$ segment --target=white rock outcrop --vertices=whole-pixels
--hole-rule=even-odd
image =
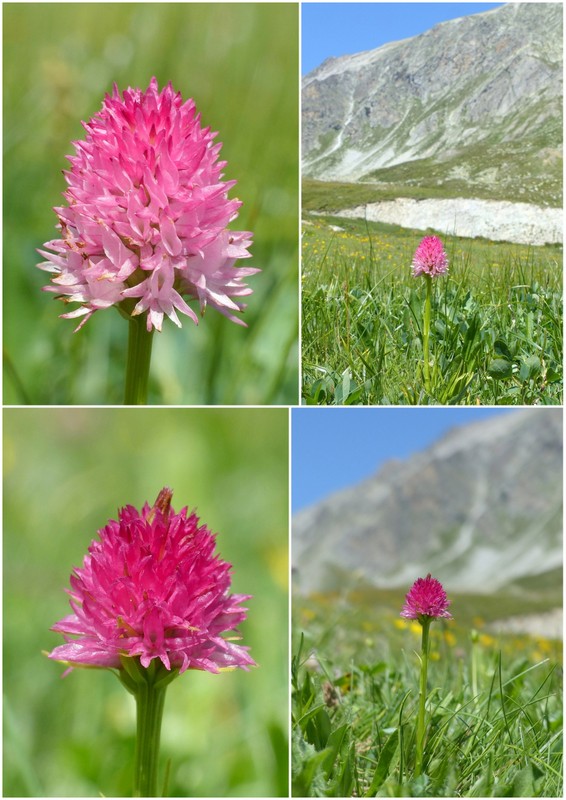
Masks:
[[[417,200],[406,198],[398,198],[391,201],[383,201],[336,212],[332,215],[347,218],[363,218],[369,221],[390,223],[419,230],[432,229],[442,233],[464,237],[483,237],[493,241],[505,241],[524,244],[539,245],[563,242],[563,210],[558,208],[546,208],[524,203],[515,203],[475,199],[431,199]]]

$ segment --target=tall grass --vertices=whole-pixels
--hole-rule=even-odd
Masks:
[[[313,617],[312,607],[295,608],[295,630],[307,632],[296,638],[292,671],[293,707],[293,796],[423,797],[562,796],[562,752],[561,643],[525,637],[499,637],[451,623],[433,623],[423,773],[415,778],[415,728],[418,691],[420,625],[406,623],[379,608],[375,620],[360,620],[359,611],[337,613],[325,606],[325,616]]]
[[[33,266],[41,260],[35,249],[56,236],[54,206],[59,205],[66,185],[61,171],[69,166],[64,156],[73,152],[71,141],[83,137],[81,123],[99,110],[104,95],[113,85],[146,87],[154,74],[162,87],[169,79],[185,98],[193,96],[204,123],[219,132],[227,178],[239,181],[230,194],[244,201],[235,228],[254,231],[251,265],[263,270],[249,282],[254,290],[244,317],[250,328],[244,330],[209,310],[197,328],[188,320],[181,331],[166,323],[162,334],[155,337],[149,401],[156,404],[256,404],[293,403],[297,401],[298,171],[298,7],[293,4],[123,3],[6,4],[4,8],[4,401],[8,404],[105,404],[122,402],[127,325],[114,309],[99,313],[76,335],[72,321],[58,319],[64,307],[40,290],[47,277]]]
[[[560,404],[562,397],[562,251],[558,246],[534,247],[443,237],[450,261],[450,275],[435,279],[431,339],[431,392],[425,392],[422,370],[424,284],[411,276],[411,259],[422,234],[387,225],[327,217],[304,225],[302,291],[303,398],[306,404]]]

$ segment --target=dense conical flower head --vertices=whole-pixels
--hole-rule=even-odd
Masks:
[[[414,583],[406,596],[401,616],[408,619],[415,619],[422,621],[424,617],[453,619],[448,610],[450,603],[441,582],[431,577],[430,573],[424,578],[418,578]]]
[[[72,168],[64,173],[69,187],[64,194],[69,205],[56,208],[62,237],[48,242],[40,252],[47,260],[37,266],[55,275],[45,290],[56,293],[65,303],[79,303],[79,307],[61,316],[69,318],[84,317],[76,330],[96,311],[116,305],[130,315],[147,314],[147,328],[161,330],[164,314],[180,327],[177,310],[197,322],[197,316],[182,297],[198,298],[202,311],[209,304],[236,323],[245,324],[233,314],[246,308],[239,298],[252,293],[243,280],[259,270],[234,266],[237,259],[248,258],[252,233],[228,230],[227,225],[236,218],[240,202],[227,196],[236,181],[223,181],[221,172],[226,163],[218,160],[221,144],[212,142],[217,134],[202,126],[192,99],[185,102],[169,83],[160,93],[154,77],[146,91],[128,88],[121,97],[116,84],[111,96],[106,96],[101,111],[84,125],[87,138],[73,143],[77,154],[68,157]]]
[[[433,277],[444,274],[448,272],[448,259],[443,247],[442,241],[436,236],[426,236],[420,242],[414,255],[412,265],[412,273],[414,277],[424,274]]]
[[[146,503],[141,512],[129,505],[121,510],[117,521],[112,520],[99,532],[99,539],[92,542],[81,568],[75,569],[71,577],[70,604],[74,612],[55,624],[51,629],[65,635],[66,644],[57,647],[49,654],[50,658],[76,666],[121,668],[120,656],[139,657],[143,667],[148,667],[152,659],[159,659],[166,669],[178,668],[180,673],[191,668],[215,673],[224,668],[247,668],[255,663],[245,647],[235,643],[236,635],[226,638],[221,634],[234,630],[246,617],[246,609],[240,605],[250,596],[229,594],[231,565],[214,554],[215,538],[205,526],[201,526],[194,512],[188,515],[185,507],[177,515],[170,505],[172,494],[169,489],[163,489],[152,508]]]

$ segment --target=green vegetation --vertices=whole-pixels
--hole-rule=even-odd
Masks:
[[[420,625],[398,617],[403,595],[356,594],[294,598],[295,655],[292,668],[293,708],[293,796],[422,797],[562,796],[562,755],[561,642],[524,636],[494,636],[486,625],[490,617],[482,618],[478,609],[470,620],[476,598],[452,597],[454,621],[432,623],[424,765],[423,775],[414,778],[416,708],[418,696]],[[483,609],[493,617],[502,611],[497,597],[484,598]]]
[[[305,177],[302,182],[302,205],[304,210],[330,212],[381,201],[403,198],[420,199],[455,199],[466,197],[488,200],[531,203],[541,206],[562,207],[562,157],[560,149],[542,146],[533,148],[532,160],[517,159],[517,145],[510,144],[504,145],[498,144],[491,147],[483,145],[468,149],[465,159],[459,154],[442,161],[432,158],[424,158],[372,171],[355,183],[316,180]],[[540,170],[541,158],[545,164],[545,171]]]
[[[412,256],[423,233],[383,224],[329,217],[310,218],[304,223],[302,285],[303,398],[306,404],[496,404],[509,405],[558,404],[562,403],[562,248],[558,246],[532,247],[442,236],[450,262],[449,276],[435,279],[430,350],[432,359],[431,392],[424,392],[422,369],[422,315],[425,286],[411,275]]]
[[[495,122],[488,133],[475,143],[466,145],[456,144],[448,150],[431,157],[416,158],[388,167],[372,170],[359,177],[359,183],[353,184],[306,179],[303,183],[303,209],[333,211],[363,203],[404,197],[417,199],[430,198],[470,198],[531,203],[539,206],[562,207],[562,146],[561,113],[558,107],[556,115],[532,131],[531,119],[548,115],[548,100],[543,98],[536,104],[505,118],[499,127]],[[391,141],[391,130],[365,124],[356,142],[343,141],[341,147],[324,158],[323,153],[335,137],[331,131],[319,137],[318,147],[307,155],[307,173],[313,177],[324,177],[326,171],[340,164],[349,148],[368,153],[380,148],[384,139],[400,153],[404,152],[406,144],[417,125],[432,117],[439,110],[443,119],[449,112],[441,99],[436,106],[423,109],[417,103],[394,131],[395,140]],[[442,132],[437,127],[419,145],[421,152],[433,152]],[[526,130],[526,135],[509,140],[509,130]],[[347,199],[347,204],[337,205],[339,199]],[[457,98],[453,107],[459,107]],[[308,166],[318,156],[318,161]]]
[[[8,404],[101,404],[122,402],[128,326],[114,309],[97,313],[77,335],[72,321],[58,319],[65,307],[41,290],[48,277],[34,267],[41,259],[35,249],[56,236],[54,206],[60,205],[65,183],[61,171],[69,166],[65,156],[74,152],[70,142],[83,136],[81,122],[96,113],[112,85],[146,87],[154,73],[162,87],[169,79],[185,98],[193,97],[205,123],[219,132],[227,178],[239,181],[230,194],[244,201],[234,228],[255,232],[250,265],[263,270],[249,281],[254,290],[244,317],[250,328],[242,329],[210,309],[197,327],[187,319],[180,331],[166,319],[162,334],[155,335],[148,402],[158,404],[280,404],[297,402],[298,170],[298,7],[291,4],[162,3],[7,4],[4,8],[4,402]]]
[[[79,566],[95,533],[125,504],[153,503],[163,485],[173,488],[173,508],[195,508],[203,524],[217,534],[217,551],[233,565],[233,592],[253,595],[246,622],[241,626],[242,639],[259,666],[246,673],[240,670],[216,675],[190,670],[170,684],[165,703],[158,787],[161,791],[167,761],[171,760],[168,797],[288,797],[288,709],[289,687],[288,606],[288,412],[284,409],[65,409],[7,409],[4,413],[4,487],[3,558],[4,659],[3,686],[4,731],[3,790],[4,797],[131,797],[135,735],[134,699],[108,670],[78,669],[62,679],[64,667],[41,654],[64,642],[62,636],[48,629],[70,611],[66,589],[73,566]]]
[[[472,197],[481,199],[531,203],[541,206],[562,207],[562,156],[559,148],[545,148],[543,142],[547,140],[541,137],[541,141],[533,143],[532,154],[527,157],[521,152],[521,146],[515,143],[481,143],[441,161],[431,158],[420,159],[373,171],[363,177],[362,181],[374,181],[380,184],[378,191],[397,191],[396,196],[423,198],[428,197],[449,198]],[[541,159],[545,164],[545,168],[541,170]]]
[[[302,179],[302,206],[304,211],[313,211],[327,213],[337,212],[344,209],[375,202],[382,200],[391,200],[400,196],[420,198],[435,196],[427,193],[422,193],[418,187],[409,187],[405,188],[395,184],[323,182],[309,179]]]

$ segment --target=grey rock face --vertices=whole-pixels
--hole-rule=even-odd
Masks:
[[[380,587],[402,587],[430,571],[442,579],[448,587],[464,591],[489,592],[530,576],[542,576],[560,568],[562,561],[561,527],[562,515],[562,409],[533,409],[498,417],[454,430],[430,448],[404,462],[389,462],[377,474],[357,486],[335,494],[294,516],[292,553],[297,587],[304,592],[338,587],[342,580],[358,580]]]
[[[562,6],[558,3],[513,3],[491,11],[442,23],[422,35],[355,55],[329,59],[304,78],[302,92],[303,169],[306,175],[325,180],[371,180],[375,170],[421,159],[445,160],[461,154],[463,163],[469,160],[473,173],[479,170],[482,152],[477,146],[482,145],[486,168],[508,169],[508,164],[492,164],[499,147],[508,161],[511,144],[511,157],[530,169],[544,148],[560,149],[562,88]],[[473,185],[474,174],[467,176]]]

